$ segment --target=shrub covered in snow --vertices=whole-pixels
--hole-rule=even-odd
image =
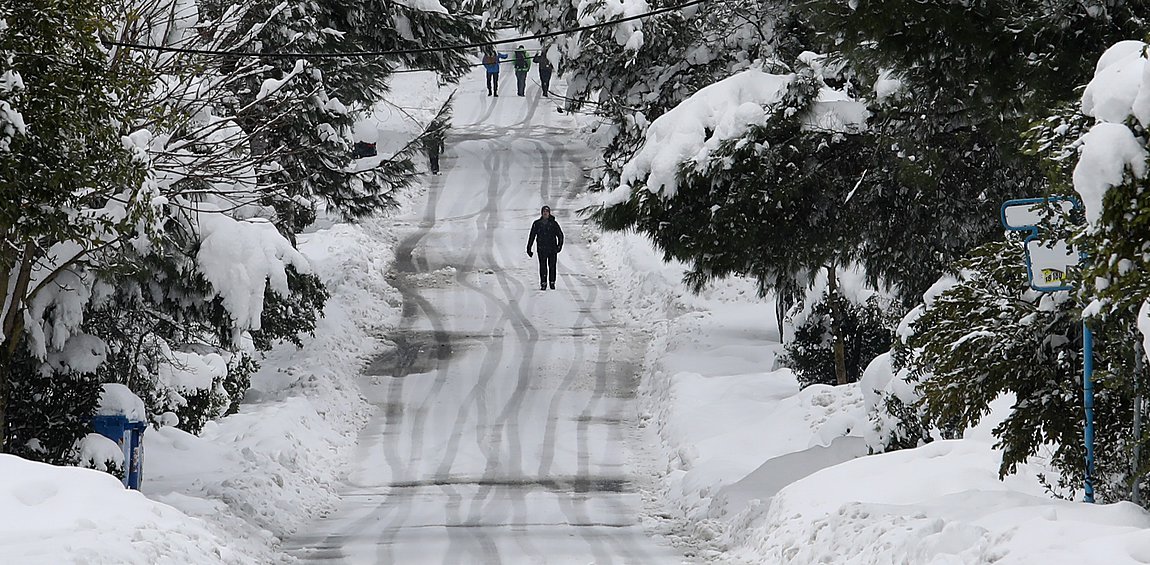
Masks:
[[[814,384],[845,384],[836,382],[836,339],[842,339],[844,367],[847,382],[857,382],[867,365],[879,355],[889,350],[892,342],[892,335],[890,317],[880,297],[873,296],[861,305],[854,304],[841,294],[825,292],[802,322],[795,328],[793,337],[786,345],[787,357],[780,362],[793,369],[802,387]]]

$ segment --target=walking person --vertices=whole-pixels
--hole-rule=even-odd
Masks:
[[[555,289],[557,255],[562,249],[564,239],[562,231],[552,215],[549,206],[542,206],[540,218],[535,220],[532,225],[527,246],[527,253],[529,257],[533,255],[532,244],[537,242],[536,249],[538,253],[540,284],[540,290]]]
[[[440,170],[439,161],[439,155],[443,152],[445,143],[445,136],[443,127],[438,127],[426,133],[423,139],[423,145],[428,157],[430,170],[433,174],[438,175]]]
[[[551,62],[547,59],[542,50],[536,57],[536,62],[543,97],[549,97],[549,85],[553,69]]]
[[[486,71],[486,84],[488,96],[498,96],[498,86],[500,66],[500,61],[508,58],[508,54],[498,53],[493,49],[489,47],[485,52],[482,61]]]
[[[523,45],[519,45],[514,53],[513,65],[517,83],[517,92],[520,97],[525,96],[525,90],[526,80],[531,64],[531,59]]]

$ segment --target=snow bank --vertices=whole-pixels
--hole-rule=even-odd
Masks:
[[[334,504],[337,475],[368,415],[369,407],[360,395],[357,381],[363,359],[377,349],[376,334],[398,320],[400,299],[384,278],[392,259],[395,242],[394,227],[383,219],[369,219],[358,225],[341,224],[299,237],[301,252],[323,279],[331,295],[313,338],[305,339],[303,349],[284,344],[271,351],[252,380],[252,387],[239,413],[207,424],[198,437],[173,428],[154,429],[144,436],[148,455],[144,492],[189,513],[216,521],[221,528],[244,533],[249,553],[268,552],[276,537],[282,538]]]
[[[98,433],[89,433],[78,441],[79,454],[77,466],[102,471],[111,471],[109,463],[122,471],[125,467],[125,456],[121,447],[114,441]]]
[[[999,482],[996,472],[1000,455],[983,442],[973,440],[938,441],[921,448],[859,458],[824,469],[786,487],[773,497],[765,514],[757,507],[744,513],[729,540],[739,558],[789,563],[884,564],[893,563],[1002,564],[1123,564],[1144,563],[1150,549],[1150,515],[1132,504],[1094,505],[1049,499],[1038,484],[1015,476]]]
[[[227,540],[211,530],[203,521],[189,517],[167,505],[150,500],[138,492],[126,490],[116,478],[102,472],[79,468],[59,467],[27,461],[14,456],[0,454],[0,541],[4,562],[21,565],[79,563],[90,565],[216,564],[258,563],[228,548]]]

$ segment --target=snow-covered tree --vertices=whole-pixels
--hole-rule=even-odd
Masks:
[[[175,423],[193,431],[235,405],[244,392],[258,351],[314,328],[327,294],[291,240],[319,199],[352,217],[383,208],[412,165],[402,152],[364,163],[350,163],[350,126],[357,113],[386,92],[386,78],[397,63],[429,65],[450,80],[465,66],[458,50],[375,59],[347,58],[326,66],[295,59],[277,66],[260,57],[164,52],[171,47],[238,53],[284,50],[381,50],[414,45],[444,29],[447,44],[483,36],[472,19],[451,16],[427,2],[428,11],[331,3],[231,4],[185,0],[130,0],[94,5],[86,2],[35,0],[0,8],[0,183],[1,283],[7,290],[0,314],[3,327],[0,367],[0,448],[53,462],[67,462],[76,439],[83,436],[102,381],[126,384],[148,403],[148,413],[156,422]],[[101,45],[101,38],[157,49]]]
[[[547,54],[567,80],[566,105],[568,109],[588,109],[608,119],[614,128],[604,156],[606,166],[597,182],[608,189],[616,186],[622,166],[641,145],[647,125],[700,89],[750,67],[755,60],[770,60],[772,70],[783,70],[806,48],[805,31],[786,3],[741,1],[689,7],[601,28],[558,37],[545,44]],[[547,0],[491,0],[491,11],[528,33],[544,33],[615,20],[679,5],[685,2],[614,0],[593,0],[574,2]]]
[[[151,203],[141,189],[147,169],[121,139],[124,125],[138,118],[123,102],[149,86],[149,74],[132,60],[110,65],[96,34],[108,28],[96,5],[80,1],[37,1],[5,6],[0,27],[0,56],[5,62],[5,145],[0,154],[0,271],[0,288],[7,289],[0,321],[0,431],[6,430],[9,394],[21,349],[31,347],[44,360],[46,340],[62,351],[82,317],[80,301],[55,301],[50,298],[67,293],[83,269],[77,263],[95,259],[133,236],[138,222],[147,223]],[[39,344],[26,341],[29,330],[42,338]],[[44,331],[45,316],[58,320]]]
[[[836,270],[854,260],[856,224],[865,216],[851,205],[850,193],[866,159],[866,147],[859,145],[866,115],[864,106],[826,84],[818,66],[805,66],[798,74],[772,74],[755,67],[703,89],[650,125],[643,148],[622,168],[622,184],[608,195],[596,217],[606,229],[633,229],[650,237],[669,259],[681,259],[691,267],[686,280],[697,290],[714,278],[737,274],[755,277],[764,293],[812,276],[826,268],[835,295]],[[837,380],[846,382],[842,340],[836,339]],[[846,316],[837,311],[831,315],[833,335],[842,336],[837,327]]]
[[[816,0],[797,7],[823,45],[834,45],[835,54],[848,64],[860,84],[870,86],[872,91],[860,93],[871,100],[871,130],[875,136],[876,158],[860,188],[860,194],[881,193],[900,210],[898,223],[872,233],[865,254],[886,260],[871,262],[877,276],[904,275],[905,297],[914,299],[966,252],[997,237],[997,208],[1005,199],[1043,195],[1049,191],[1042,161],[1024,150],[1020,134],[1054,108],[1078,98],[1075,89],[1089,78],[1093,61],[1081,54],[1099,52],[1112,42],[1145,32],[1148,2],[1050,2],[1043,0],[1012,0],[1000,2]]]
[[[438,72],[447,80],[457,79],[470,69],[471,62],[461,50],[423,51],[391,56],[361,56],[296,59],[279,53],[336,53],[340,52],[414,50],[487,41],[492,36],[470,15],[451,15],[435,1],[410,6],[396,2],[331,0],[288,1],[268,0],[247,4],[232,39],[241,51],[269,54],[239,80],[226,85],[233,96],[226,108],[245,129],[253,132],[251,152],[270,157],[274,165],[259,171],[261,185],[279,187],[261,201],[277,210],[275,221],[288,236],[313,222],[316,202],[325,201],[332,209],[353,217],[363,216],[393,203],[393,191],[408,182],[414,170],[410,157],[415,149],[412,145],[366,169],[352,165],[352,127],[357,117],[385,96],[393,72],[399,65]],[[231,0],[204,1],[204,12],[210,17],[224,19],[235,10]],[[243,41],[243,34],[255,27],[254,41]],[[279,102],[285,98],[295,101],[288,107]]]
[[[1139,41],[1123,41],[1105,51],[1081,100],[1081,113],[1074,115],[1063,107],[1030,131],[1032,152],[1050,161],[1046,171],[1054,188],[1077,190],[1085,205],[1087,224],[1063,223],[1055,236],[1070,238],[1087,257],[1082,274],[1073,278],[1084,290],[1076,293],[1041,294],[1028,288],[1019,239],[984,245],[961,264],[961,280],[909,315],[904,378],[919,388],[915,408],[901,413],[906,429],[930,428],[943,437],[963,432],[989,413],[991,402],[1004,395],[1013,399],[1006,418],[995,429],[1003,455],[1002,474],[1044,449],[1060,473],[1057,487],[1072,493],[1084,475],[1081,318],[1085,316],[1095,336],[1095,488],[1108,500],[1126,499],[1136,483],[1145,488],[1147,460],[1134,460],[1135,445],[1144,445],[1148,434],[1134,435],[1135,398],[1148,392],[1136,326],[1150,292],[1144,281],[1143,255],[1150,237],[1144,233],[1148,206],[1144,199],[1150,156],[1146,147],[1145,124],[1150,123],[1149,91],[1145,70],[1150,67],[1146,45]]]

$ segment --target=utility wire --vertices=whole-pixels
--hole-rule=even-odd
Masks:
[[[321,53],[288,52],[274,53],[259,53],[198,49],[164,46],[154,46],[119,42],[101,38],[103,45],[132,49],[161,52],[236,57],[279,58],[304,58],[372,57],[416,54],[469,49],[565,35],[605,27],[658,15],[705,3],[710,0],[693,0],[688,2],[610,21],[550,32],[501,40],[465,44],[385,51],[362,51],[338,53],[331,52]]]

